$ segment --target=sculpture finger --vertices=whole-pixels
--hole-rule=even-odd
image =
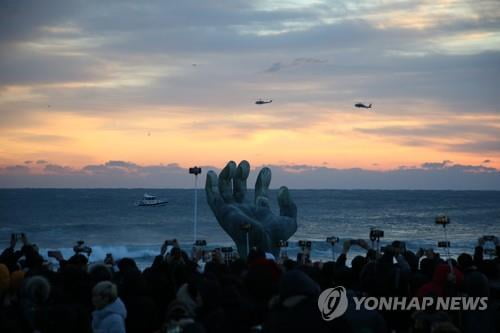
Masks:
[[[248,242],[251,247],[255,246],[261,249],[268,249],[271,243],[269,237],[261,224],[257,221],[244,214],[242,214],[236,210],[230,210],[225,216],[226,219],[232,222],[225,225],[223,227],[227,233],[231,236],[237,246],[240,256],[245,259],[249,249],[247,246],[247,233],[248,235]]]
[[[245,160],[244,160],[239,163],[235,175],[233,179],[233,189],[234,199],[239,203],[243,203],[244,199],[247,189],[247,179],[250,171],[250,167],[249,163]]]
[[[268,191],[271,180],[271,171],[269,168],[265,167],[260,171],[256,181],[255,188],[255,201],[256,205],[258,201],[260,197],[268,198]]]
[[[218,181],[219,191],[222,197],[226,203],[230,203],[234,201],[232,185],[232,180],[236,171],[236,164],[233,160],[227,163],[227,164],[221,172],[220,172]]]
[[[263,208],[270,210],[270,202],[268,198],[264,196],[260,196],[256,198],[255,206],[258,208],[262,209]]]
[[[219,192],[218,185],[218,181],[216,173],[211,170],[207,174],[206,179],[205,190],[208,204],[216,216],[217,218],[220,211],[220,207],[224,202]]]
[[[289,217],[296,220],[297,214],[297,208],[294,202],[291,197],[290,193],[287,187],[283,186],[279,189],[278,196],[278,201],[280,209],[280,215],[283,216]]]

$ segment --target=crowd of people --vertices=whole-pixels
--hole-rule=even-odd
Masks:
[[[59,253],[50,253],[60,264],[52,270],[44,257],[24,234],[19,238],[14,235],[9,246],[0,255],[0,332],[10,333],[25,332],[75,333],[106,332],[112,333],[213,332],[437,332],[491,333],[500,332],[500,245],[495,237],[496,253],[487,260],[484,255],[484,238],[480,239],[473,254],[462,253],[454,260],[445,261],[432,250],[420,250],[415,253],[404,248],[401,242],[394,242],[380,251],[373,249],[363,240],[348,240],[343,243],[343,251],[335,261],[316,262],[303,252],[295,260],[281,256],[276,257],[253,248],[246,259],[236,258],[231,259],[220,250],[213,251],[209,261],[200,247],[189,255],[175,243],[171,246],[164,244],[150,266],[141,271],[133,259],[124,257],[115,262],[110,255],[103,263],[90,263],[85,251],[75,251],[74,255],[66,259]],[[444,311],[439,309],[384,311],[369,309],[355,310],[352,297],[361,295],[377,297],[387,296],[410,297],[450,297],[457,296],[488,297],[488,309],[471,311]],[[324,320],[318,308],[318,298],[322,290],[342,285],[347,291],[349,306],[345,314],[329,321]],[[350,258],[351,265],[347,265],[350,247],[354,245],[366,248],[366,255]]]

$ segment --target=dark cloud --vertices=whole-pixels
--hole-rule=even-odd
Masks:
[[[22,85],[45,84],[61,84],[71,82],[77,82],[98,81],[112,78],[113,73],[108,71],[109,65],[105,61],[101,61],[95,58],[82,55],[66,55],[54,54],[47,51],[43,52],[31,50],[27,52],[13,48],[10,53],[0,58],[0,70],[3,74],[0,78],[0,85]]]
[[[453,161],[446,160],[442,162],[427,162],[422,164],[421,167],[424,169],[441,169],[445,168],[451,164],[452,162]]]
[[[8,166],[1,168],[0,169],[0,173],[3,173],[7,175],[12,174],[28,174],[30,170],[30,168],[26,166],[22,165],[11,165],[13,166]]]
[[[82,171],[90,175],[124,175],[128,173],[126,169],[120,168],[109,167],[105,165],[88,165],[84,167],[83,166]]]
[[[485,167],[481,165],[471,165],[453,164],[453,161],[446,160],[442,162],[427,162],[422,164],[420,168],[427,170],[453,170],[467,173],[468,172],[498,172],[498,170],[494,168]],[[415,169],[417,168],[412,168]]]
[[[41,28],[47,26],[56,25],[67,22],[69,20],[74,19],[75,15],[79,13],[79,1],[65,0],[49,0],[45,1],[27,0],[6,0],[0,2],[0,46],[7,42],[15,42],[31,40],[41,36],[43,32]]]
[[[492,153],[496,154],[500,153],[500,140],[487,140],[483,141],[478,141],[460,144],[451,144],[447,146],[450,151],[470,152],[477,153]]]
[[[277,187],[281,185],[286,185],[292,188],[312,188],[365,189],[445,189],[465,190],[469,189],[498,190],[500,186],[500,170],[477,166],[457,165],[445,163],[449,167],[441,168],[426,168],[411,166],[403,166],[395,170],[383,171],[364,170],[359,168],[345,169],[340,169],[309,166],[300,166],[300,172],[290,172],[290,166],[271,166],[273,174],[272,186]],[[428,165],[433,164],[429,161]]]
[[[486,164],[491,163],[491,160],[487,159],[482,162],[482,163]]]
[[[74,172],[76,171],[69,167],[66,167],[54,164],[48,164],[44,167],[44,171],[49,174],[53,174],[60,175],[69,174],[76,173]]]
[[[420,167],[412,166],[401,166],[395,170],[381,171],[367,170],[359,168],[342,169],[330,167],[303,164],[265,165],[272,170],[273,176],[271,187],[276,188],[285,185],[291,188],[314,189],[326,188],[337,189],[444,189],[467,190],[500,190],[500,170],[479,165],[461,165],[447,160],[442,162],[425,162]],[[139,187],[188,188],[192,187],[192,176],[187,172],[187,168],[182,167],[175,163],[164,165],[150,165],[142,166],[134,163],[121,161],[110,161],[99,165],[89,165],[78,170],[67,167],[51,164],[45,167],[43,174],[30,173],[30,169],[26,166],[9,166],[0,169],[0,187],[24,187],[28,186],[51,187]],[[255,168],[248,180],[249,187],[252,187],[261,166]],[[210,169],[218,173],[220,169],[209,166],[201,166],[204,176]]]
[[[24,164],[31,164],[34,162],[30,160],[26,160],[28,161],[24,161]]]
[[[49,162],[45,160],[38,160],[37,159],[36,164],[40,165],[41,164],[46,164]]]
[[[123,161],[109,161],[105,163],[104,166],[109,167],[118,167],[126,169],[137,169],[139,166],[137,164]]]
[[[277,72],[284,69],[289,68],[299,67],[302,66],[320,64],[328,62],[325,60],[307,57],[302,57],[304,58],[296,58],[292,61],[290,63],[286,63],[278,62],[274,63],[267,69],[264,71],[270,73]]]
[[[390,137],[399,138],[399,143],[410,146],[424,146],[428,147],[435,146],[442,150],[453,151],[467,152],[479,154],[500,152],[500,141],[496,140],[498,133],[498,127],[493,123],[489,124],[477,123],[472,121],[466,124],[462,123],[457,123],[435,124],[417,127],[407,126],[393,126],[373,128],[355,128],[354,130],[362,133],[384,137]],[[454,144],[448,144],[440,143],[441,138],[462,140],[471,136],[481,137],[482,139],[466,143]]]
[[[186,168],[181,168],[177,163],[173,163],[166,165],[157,165],[143,166],[130,162],[114,160],[116,161],[109,161],[103,164],[97,165],[88,165],[83,167],[81,171],[88,175],[124,175],[126,174],[132,176],[147,176],[151,175],[156,176],[167,174],[177,173],[180,171],[185,172]]]
[[[389,126],[374,128],[356,128],[353,130],[360,132],[370,134],[381,134],[385,136],[406,137],[440,137],[444,136],[449,137],[462,137],[470,135],[477,134],[492,136],[496,136],[498,133],[498,129],[495,125],[491,124],[477,123],[468,121],[468,123],[446,123],[425,125],[420,127],[410,126]]]
[[[450,165],[449,169],[456,170],[463,172],[484,173],[496,173],[499,171],[498,170],[494,168],[486,167],[479,165],[480,166],[470,165],[464,165],[456,164],[451,166]]]
[[[264,71],[267,72],[271,72],[269,73],[276,72],[277,72],[281,70],[282,68],[282,64],[279,62],[275,62],[277,63],[273,63],[269,68]]]

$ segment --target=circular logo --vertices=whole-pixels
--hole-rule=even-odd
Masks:
[[[329,288],[323,291],[320,295],[318,299],[318,306],[321,313],[322,317],[325,321],[330,321],[344,314],[347,309],[348,305],[348,301],[345,287],[340,286],[333,288]]]

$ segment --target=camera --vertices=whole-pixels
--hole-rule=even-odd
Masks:
[[[201,246],[206,246],[207,244],[206,240],[196,240],[195,245],[196,246],[203,247]]]
[[[496,237],[492,235],[487,235],[483,236],[484,241],[494,241]]]
[[[245,223],[247,224],[242,224],[240,227],[241,230],[243,230],[247,231],[251,229],[251,224],[249,223]]]
[[[332,245],[339,242],[339,237],[331,236],[333,237],[327,237],[326,242],[332,244]]]
[[[104,264],[108,265],[112,265],[114,264],[114,260],[112,254],[113,253],[107,253],[103,261]]]
[[[201,168],[196,166],[194,167],[189,168],[189,173],[192,174],[196,175],[201,174]]]
[[[439,241],[437,245],[440,248],[449,248],[450,246],[450,242],[448,241]]]
[[[75,254],[84,253],[86,253],[88,257],[89,256],[91,255],[92,249],[89,247],[84,245],[84,241],[80,240],[81,241],[77,241],[76,245],[73,248]]]
[[[445,226],[450,223],[450,220],[448,216],[442,215],[441,216],[437,216],[435,219],[435,222],[436,224]]]
[[[384,231],[379,229],[371,229],[370,232],[369,236],[370,240],[374,241],[375,240],[379,240],[379,239],[384,237]]]
[[[279,248],[286,247],[288,247],[288,241],[279,240],[277,245]]]
[[[304,248],[309,248],[310,250],[311,246],[311,241],[299,240],[298,244],[300,248],[301,247]]]

